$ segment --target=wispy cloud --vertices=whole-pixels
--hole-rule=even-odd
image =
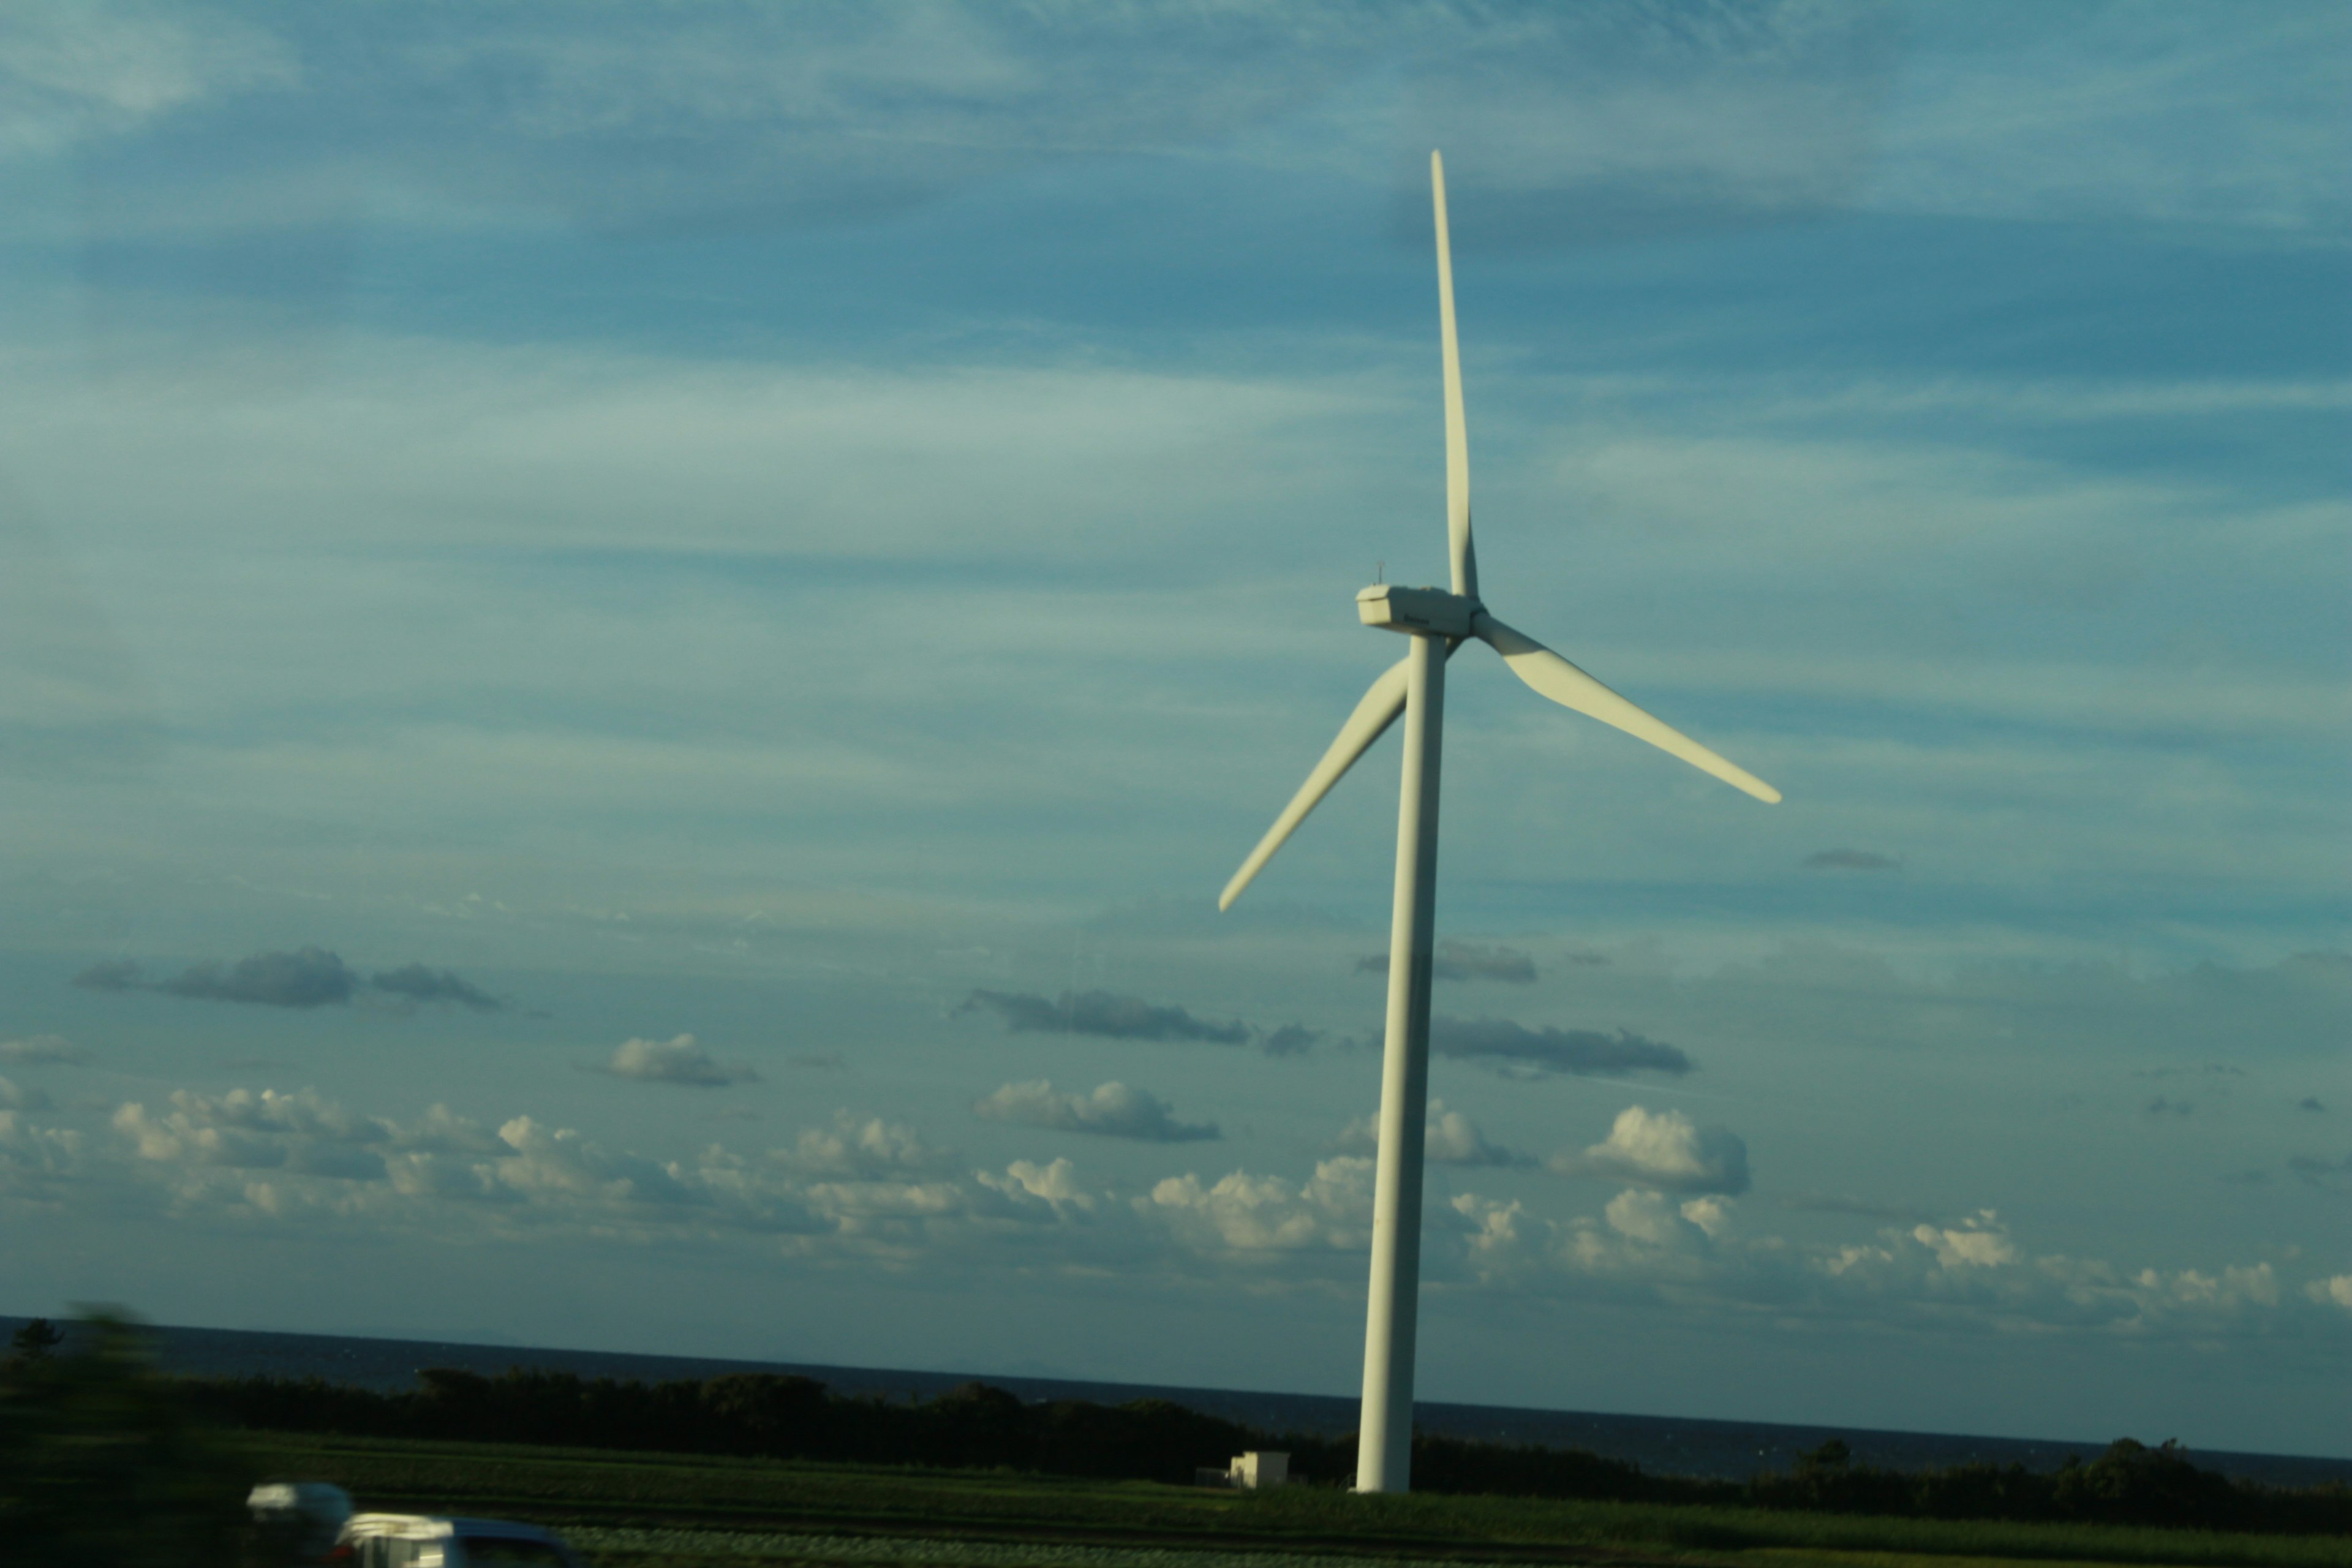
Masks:
[[[1878,852],[1853,848],[1832,848],[1816,851],[1806,857],[1804,866],[1810,869],[1829,870],[1874,871],[1898,869],[1901,863],[1896,858]]]
[[[1454,981],[1486,980],[1515,984],[1532,984],[1538,975],[1529,954],[1503,944],[1486,945],[1447,940],[1439,942],[1433,955],[1433,977]],[[1376,953],[1358,960],[1356,972],[1387,974],[1391,962],[1388,953]]]

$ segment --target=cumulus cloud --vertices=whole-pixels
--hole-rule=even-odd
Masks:
[[[0,1195],[54,1202],[67,1184],[79,1174],[83,1162],[83,1139],[76,1130],[37,1126],[14,1109],[0,1109]]]
[[[0,1040],[0,1059],[26,1065],[66,1064],[76,1065],[87,1063],[91,1058],[87,1050],[56,1035],[43,1035],[15,1039]]]
[[[1207,1185],[1192,1173],[1161,1180],[1137,1206],[1140,1211],[1169,1225],[1179,1238],[1202,1250],[1248,1254],[1318,1250],[1360,1250],[1369,1245],[1373,1161],[1343,1155],[1318,1163],[1311,1178],[1296,1185],[1281,1178],[1235,1171]]]
[[[358,1115],[307,1089],[291,1092],[239,1089],[215,1097],[181,1089],[171,1094],[167,1110],[151,1112],[143,1101],[119,1105],[110,1123],[134,1148],[140,1160],[174,1166],[277,1171],[347,1182],[389,1181],[394,1173],[388,1162],[397,1154],[412,1164],[442,1155],[485,1152],[495,1145],[483,1131],[437,1105],[417,1122],[404,1126],[389,1119]]]
[[[348,1005],[368,986],[407,1005],[449,1002],[480,1011],[496,1011],[506,1005],[448,970],[434,970],[417,962],[363,979],[335,952],[311,945],[298,949],[259,952],[226,965],[210,961],[194,963],[172,979],[148,982],[136,960],[105,961],[89,967],[73,978],[77,986],[102,992],[146,991],[187,998],[303,1009]]]
[[[1080,1034],[1113,1038],[1241,1045],[1249,1044],[1255,1032],[1243,1022],[1214,1023],[1197,1017],[1181,1006],[1151,1005],[1140,999],[1100,991],[1066,992],[1055,1001],[1037,994],[975,989],[956,1010],[956,1016],[984,1009],[1001,1016],[1012,1032]]]
[[[1504,945],[1489,946],[1450,941],[1439,942],[1433,956],[1433,977],[1453,981],[1487,980],[1516,984],[1531,984],[1538,977],[1530,955]],[[1387,973],[1391,963],[1386,952],[1363,957],[1355,966],[1358,973]]]
[[[1662,1191],[1731,1194],[1746,1192],[1750,1183],[1745,1142],[1723,1126],[1697,1126],[1678,1110],[1654,1113],[1637,1104],[1618,1113],[1608,1139],[1578,1153],[1562,1150],[1547,1163],[1561,1174],[1605,1177]]]
[[[1678,1077],[1692,1071],[1695,1064],[1680,1048],[1621,1029],[1613,1036],[1596,1031],[1540,1026],[1532,1028],[1507,1020],[1482,1019],[1472,1021],[1439,1016],[1432,1023],[1431,1049],[1437,1055],[1476,1061],[1503,1069],[1585,1075],[1650,1070]]]
[[[723,1064],[714,1059],[691,1034],[682,1034],[664,1042],[633,1037],[617,1047],[608,1061],[595,1068],[611,1076],[645,1081],[711,1088],[759,1081],[760,1074],[747,1064]]]
[[[1803,863],[1807,868],[1822,870],[1877,871],[1899,869],[1901,863],[1898,859],[1878,852],[1853,848],[1827,848],[1808,855]]]
[[[1136,1192],[1089,1180],[1071,1160],[1016,1160],[999,1169],[960,1173],[907,1127],[845,1112],[762,1159],[715,1146],[673,1159],[604,1145],[584,1132],[522,1114],[486,1126],[439,1108],[415,1121],[361,1114],[307,1090],[173,1094],[159,1108],[126,1103],[114,1115],[121,1156],[0,1109],[0,1197],[49,1202],[109,1181],[108,1204],[152,1193],[176,1215],[221,1223],[304,1224],[509,1239],[551,1232],[623,1240],[697,1239],[765,1247],[801,1256],[1101,1268],[1195,1280],[1222,1268],[1272,1289],[1319,1287],[1358,1276],[1369,1235],[1373,1162],[1347,1154],[1321,1161],[1306,1180],[1245,1170],[1168,1176]],[[1660,1116],[1611,1142],[1665,1173],[1614,1194],[1597,1214],[1555,1216],[1467,1191],[1426,1210],[1423,1240],[1429,1278],[1544,1298],[1723,1303],[1966,1331],[2267,1333],[2287,1314],[2329,1331],[2352,1331],[2352,1276],[2283,1275],[2272,1263],[2156,1270],[2030,1250],[1992,1212],[1885,1227],[1869,1240],[1820,1243],[1741,1235],[1727,1194],[1680,1186],[1706,1158],[1706,1137]]]
[[[910,1128],[875,1118],[861,1120],[845,1110],[837,1111],[831,1127],[804,1130],[792,1149],[772,1151],[771,1158],[802,1173],[823,1175],[871,1177],[929,1170],[940,1164],[940,1153],[928,1146]]]
[[[1510,1166],[1534,1163],[1530,1156],[1490,1142],[1465,1113],[1448,1108],[1443,1100],[1429,1101],[1424,1133],[1424,1159],[1431,1163],[1467,1166]],[[1376,1115],[1367,1115],[1349,1123],[1333,1142],[1332,1152],[1369,1156],[1378,1154],[1378,1123]]]
[[[974,1113],[983,1119],[1055,1130],[1154,1142],[1215,1141],[1223,1136],[1215,1123],[1186,1123],[1177,1121],[1171,1106],[1149,1091],[1109,1081],[1085,1094],[1056,1093],[1049,1080],[1005,1084],[973,1105]]]
[[[371,978],[371,984],[379,991],[421,1004],[447,1003],[484,1012],[501,1010],[507,1004],[447,970],[434,970],[418,962],[398,969],[376,972]]]
[[[0,1077],[0,1109],[16,1110],[45,1110],[50,1103],[47,1096],[37,1088],[21,1089],[5,1077]]]
[[[1961,1220],[1957,1226],[1942,1226],[1923,1223],[1913,1228],[1913,1238],[1934,1252],[1939,1264],[1946,1268],[1992,1268],[2017,1262],[2019,1254],[1994,1210],[1985,1209]]]

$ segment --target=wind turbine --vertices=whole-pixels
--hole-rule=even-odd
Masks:
[[[1471,532],[1467,454],[1442,159],[1431,158],[1442,333],[1451,589],[1369,586],[1356,595],[1360,622],[1408,636],[1408,655],[1374,681],[1308,777],[1223,891],[1219,909],[1228,909],[1312,809],[1402,712],[1405,719],[1357,1483],[1359,1492],[1409,1490],[1423,1163],[1442,721],[1445,663],[1456,647],[1473,637],[1494,647],[1520,679],[1545,698],[1631,733],[1768,804],[1780,801],[1779,791],[1643,710],[1556,653],[1497,620],[1480,600]]]

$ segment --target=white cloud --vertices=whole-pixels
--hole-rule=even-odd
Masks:
[[[1152,1142],[1214,1140],[1223,1136],[1215,1123],[1184,1123],[1176,1120],[1171,1107],[1151,1092],[1108,1081],[1087,1093],[1058,1094],[1048,1080],[1004,1084],[973,1105],[974,1113],[986,1120]]]
[[[1429,1101],[1424,1134],[1424,1159],[1434,1163],[1471,1166],[1503,1166],[1533,1163],[1531,1157],[1490,1141],[1464,1112],[1449,1108],[1441,1098]],[[1331,1145],[1332,1152],[1359,1155],[1377,1155],[1379,1121],[1373,1114],[1349,1121]]]
[[[0,1059],[27,1065],[65,1064],[85,1064],[91,1058],[87,1050],[57,1035],[40,1035],[21,1038],[0,1040]]]
[[[624,1041],[600,1070],[620,1078],[699,1087],[719,1087],[759,1081],[760,1074],[747,1064],[723,1064],[714,1059],[691,1034],[681,1034],[666,1042],[635,1037]]]
[[[1939,1227],[1921,1223],[1912,1233],[1914,1239],[1934,1251],[1939,1263],[1946,1268],[1994,1268],[2016,1262],[2019,1255],[1994,1211],[1988,1209],[1964,1219],[1957,1227]]]
[[[1738,1194],[1750,1184],[1745,1142],[1724,1127],[1695,1125],[1682,1111],[1670,1110],[1655,1114],[1636,1104],[1619,1113],[1606,1140],[1578,1153],[1562,1150],[1547,1163],[1561,1174],[1593,1176],[1629,1181],[1663,1191]]]
[[[51,1103],[47,1094],[37,1087],[29,1089],[20,1088],[8,1079],[0,1076],[0,1109],[12,1110],[44,1110]]]
[[[2329,1302],[2352,1311],[2352,1273],[2308,1282],[2305,1288],[2306,1295],[2315,1302]]]

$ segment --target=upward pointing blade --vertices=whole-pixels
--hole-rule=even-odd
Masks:
[[[1447,207],[1442,157],[1433,151],[1431,162],[1441,310],[1447,479],[1447,519],[1453,593],[1474,599],[1477,596],[1476,570],[1471,531],[1466,429],[1457,340]]]
[[[1227,910],[1315,805],[1403,710],[1408,660],[1402,660],[1375,680],[1300,789],[1223,889],[1219,900],[1219,910]]]
[[[1766,803],[1779,803],[1782,797],[1778,790],[1647,713],[1556,653],[1482,612],[1473,621],[1474,633],[1495,647],[1526,685],[1556,702],[1618,728],[1675,756]]]

